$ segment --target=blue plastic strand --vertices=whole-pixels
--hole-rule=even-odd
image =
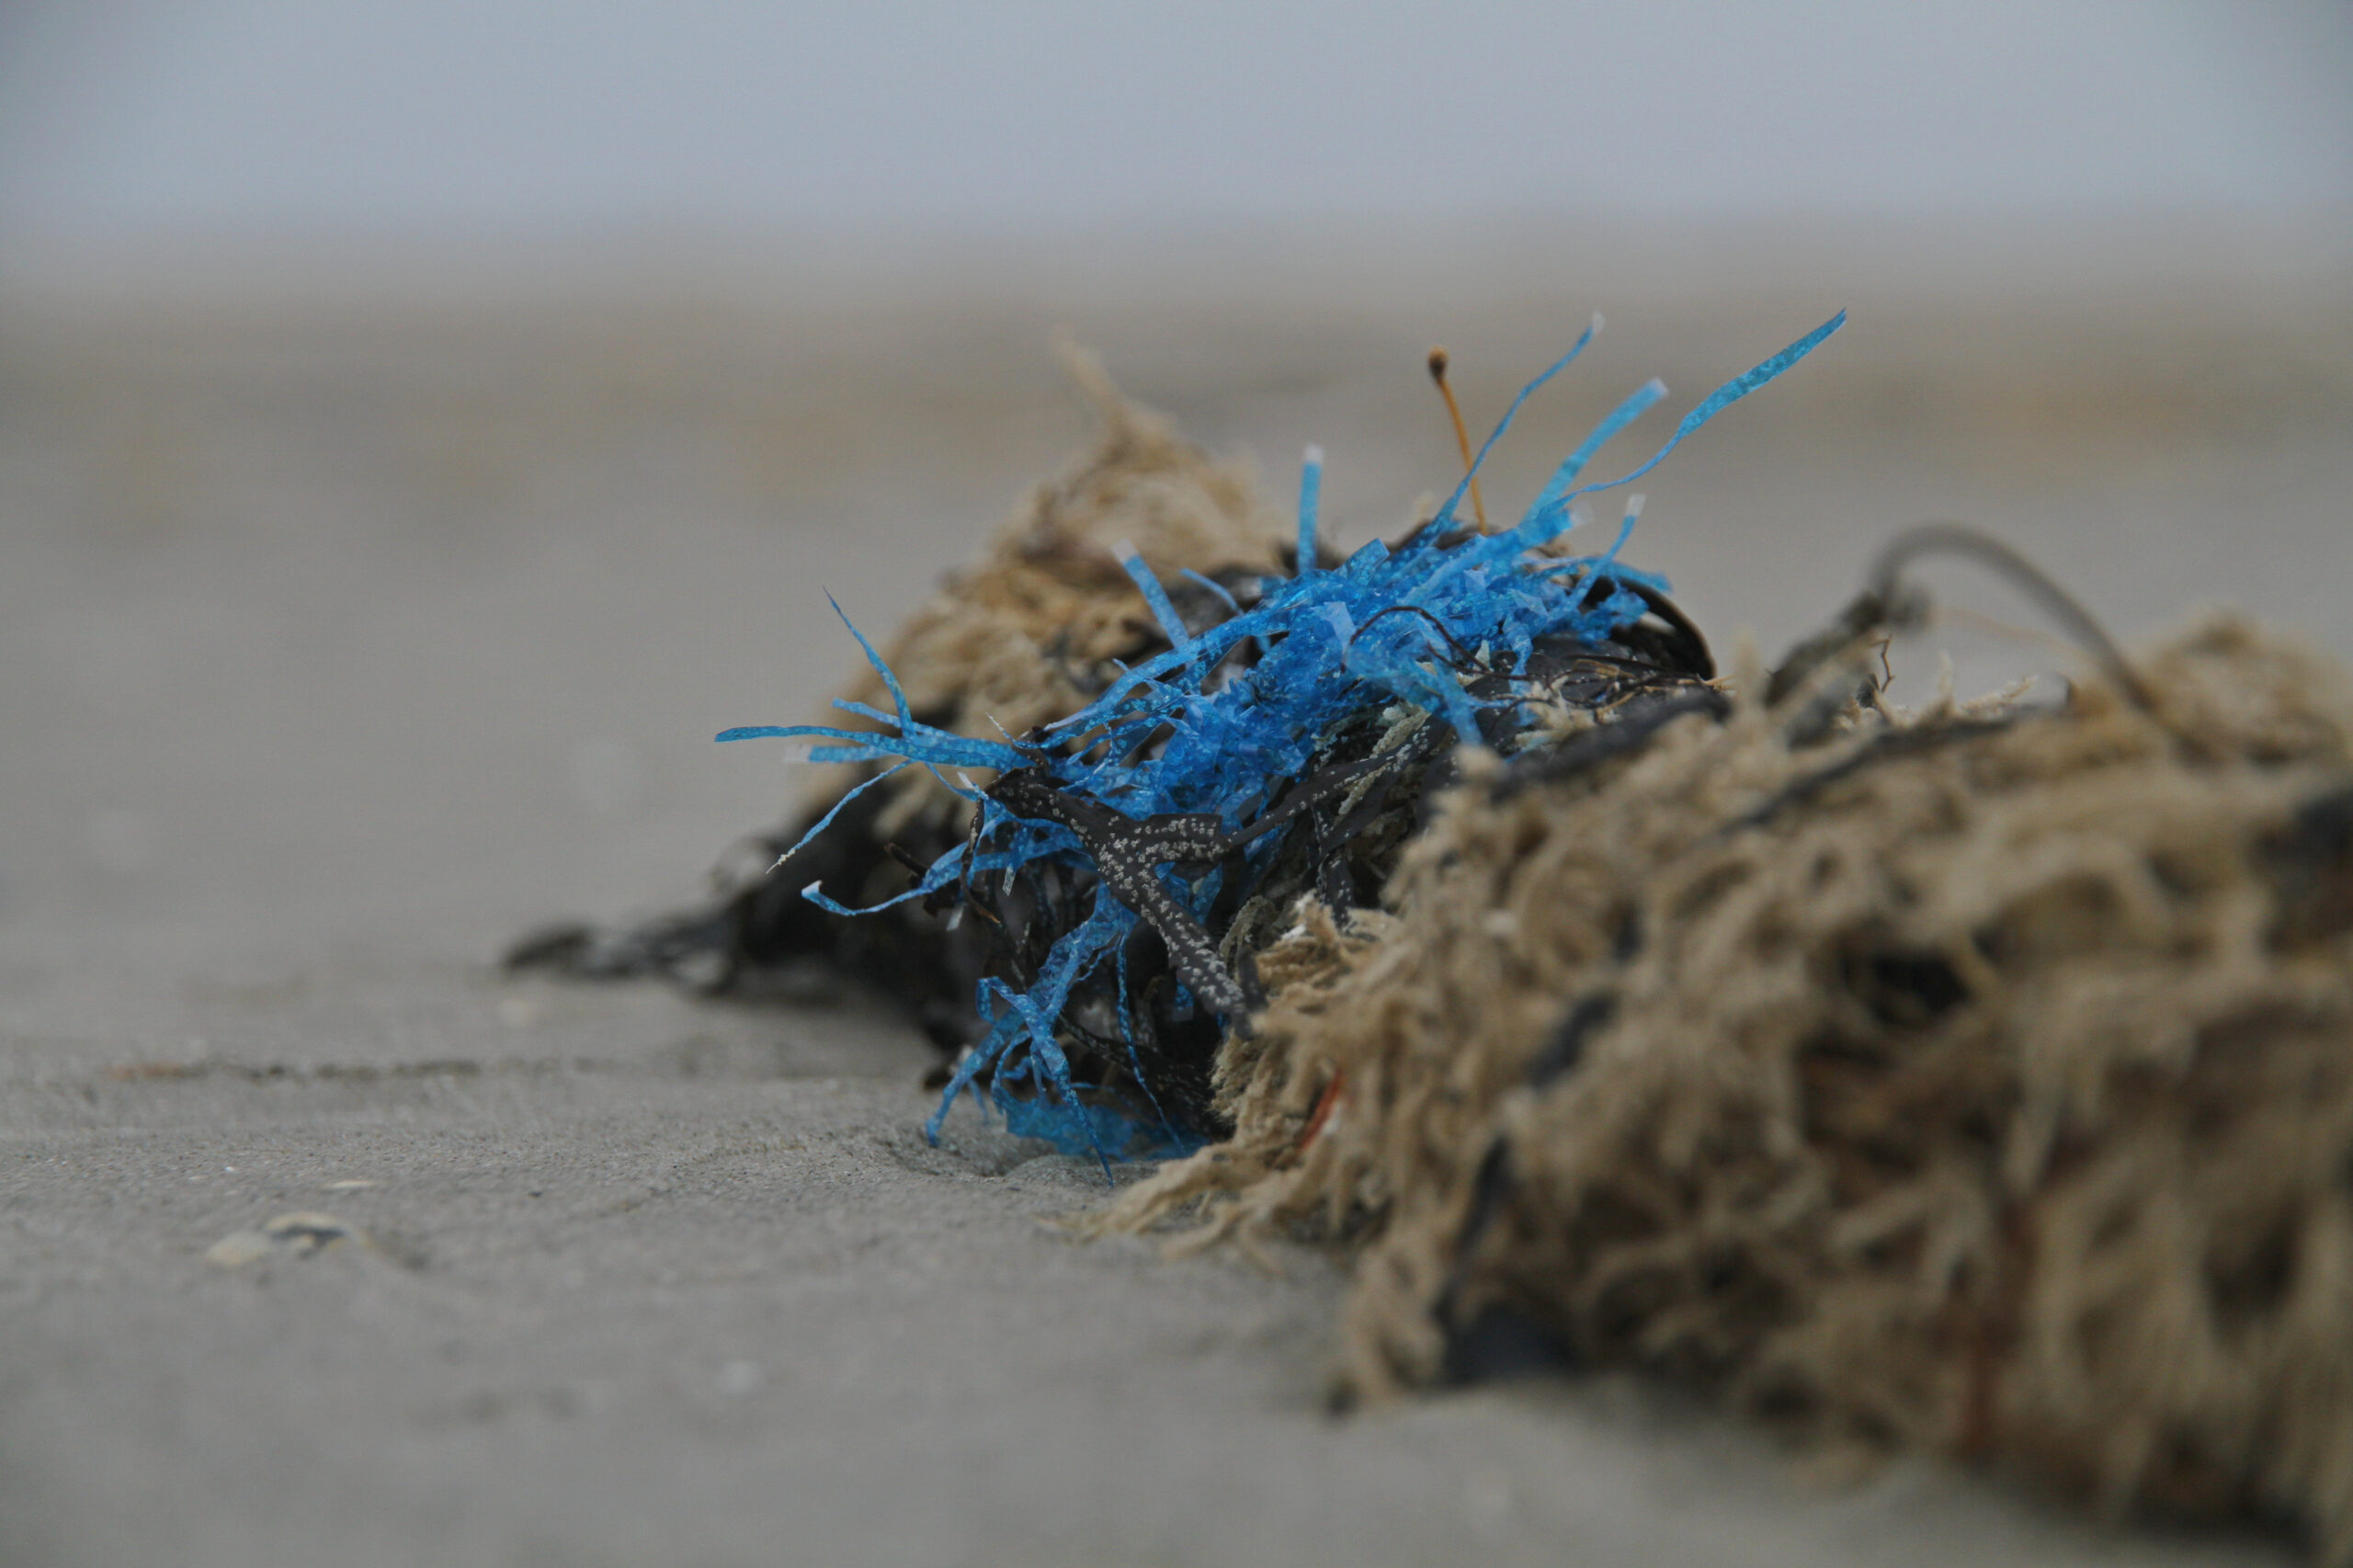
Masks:
[[[870,665],[879,675],[895,705],[897,719],[904,728],[913,722],[906,697],[895,675],[829,591],[826,596],[829,603],[857,641]]]
[[[1688,436],[1698,430],[1723,408],[1774,380],[1802,359],[1847,322],[1847,311],[1841,310],[1828,322],[1742,375],[1720,387],[1686,416],[1669,440],[1641,466],[1619,480],[1594,483],[1571,491],[1562,497],[1563,503],[1579,495],[1628,484],[1654,469]]]
[[[909,763],[902,761],[847,790],[817,822],[779,856],[775,865],[780,867],[825,829],[846,807],[861,795],[904,769]]]
[[[1183,651],[1189,647],[1192,637],[1165,589],[1149,565],[1131,545],[1123,549],[1121,563],[1128,575],[1136,585],[1174,650]]]
[[[1538,535],[1537,530],[1556,507],[1565,516],[1565,506],[1561,497],[1603,445],[1665,396],[1669,391],[1663,381],[1654,377],[1619,404],[1562,464],[1530,506],[1518,530],[1532,544],[1556,536],[1557,528]]]
[[[1241,614],[1241,607],[1232,592],[1214,579],[1191,568],[1180,568],[1180,574],[1208,590],[1223,603],[1231,614]]]
[[[1601,315],[1596,313],[1587,326],[1566,353],[1520,390],[1479,449],[1461,481],[1424,531],[1430,533],[1441,533],[1452,520],[1458,506],[1483,466],[1487,456],[1510,426],[1522,405],[1536,392],[1579,357],[1603,325]]]
[[[1320,446],[1311,445],[1304,449],[1298,515],[1297,556],[1293,575],[1303,576],[1318,570],[1320,495],[1324,452]]]

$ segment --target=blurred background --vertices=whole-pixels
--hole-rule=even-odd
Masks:
[[[1846,307],[1847,329],[1656,470],[1629,560],[1662,571],[1723,653],[1751,636],[1768,656],[1842,605],[1884,536],[1934,517],[1985,526],[2040,558],[2129,642],[2226,601],[2353,655],[2353,5],[2347,0],[1647,0],[1646,4],[791,0],[0,0],[0,1562],[767,1562],[789,1531],[825,1562],[1462,1561],[1557,1562],[1571,1535],[1602,1560],[1776,1563],[2120,1560],[1985,1500],[1796,1501],[1767,1460],[1586,1399],[1535,1410],[1471,1397],[1337,1425],[1315,1403],[1339,1277],[1302,1259],[1288,1280],[1048,1240],[1031,1218],[1092,1193],[1013,1179],[1051,1163],[921,1147],[923,1048],[895,1021],[697,1009],[652,992],[502,988],[489,960],[526,926],[674,905],[734,836],[774,821],[796,780],[719,728],[802,718],[856,661],[822,594],[883,632],[1090,434],[1049,346],[1067,327],[1140,399],[1257,469],[1283,509],[1304,442],[1326,448],[1325,518],[1347,542],[1396,530],[1458,468],[1423,356],[1445,344],[1474,427],[1604,311],[1609,330],[1525,415],[1489,469],[1489,504],[1513,510],[1597,415],[1654,372],[1674,397],[1615,449],[1627,469],[1706,391]],[[222,1233],[324,1201],[434,1261],[288,1267],[267,1290],[200,1261]],[[1964,685],[2055,665],[2049,650],[1954,628]],[[2029,619],[1958,566],[1932,579],[1966,607]],[[2143,1541],[2135,1561],[2277,1561]],[[1896,651],[1912,690],[1935,683],[1936,642]]]
[[[1612,331],[1500,454],[1492,494],[1519,495],[1595,413],[1654,369],[1686,400],[1844,306],[1854,323],[1823,355],[1658,472],[1639,546],[1722,639],[1742,625],[1777,644],[1833,607],[1881,533],[1929,515],[1964,516],[2031,547],[2130,631],[2221,596],[2333,638],[2347,568],[2348,243],[2353,208],[2353,6],[2244,3],[1194,5],[355,4],[206,0],[11,0],[0,23],[0,689],[13,845],[0,876],[49,900],[148,878],[212,909],[322,896],[348,918],[348,855],[399,846],[400,880],[468,878],[491,926],[525,911],[497,890],[543,882],[560,822],[578,869],[557,901],[601,903],[662,888],[775,806],[775,777],[703,738],[721,724],[797,714],[844,664],[818,586],[887,627],[1086,431],[1047,351],[1057,324],[1102,348],[1125,385],[1217,446],[1256,452],[1279,494],[1302,441],[1325,443],[1341,531],[1392,529],[1452,465],[1421,353],[1446,342],[1476,425],[1601,309]]]
[[[1087,433],[1048,349],[1057,325],[1100,348],[1125,386],[1220,449],[1255,454],[1277,499],[1306,440],[1330,449],[1327,506],[1346,538],[1394,529],[1455,465],[1421,358],[1446,343],[1475,426],[1601,309],[1611,330],[1498,454],[1488,493],[1508,506],[1599,411],[1656,370],[1681,405],[1843,306],[1853,322],[1825,350],[1658,471],[1633,557],[1664,571],[1721,643],[1751,628],[1770,652],[1840,603],[1881,536],[1927,517],[1962,517],[2027,546],[2128,634],[2229,599],[2353,653],[2337,598],[2352,577],[2353,7],[2338,0],[1539,4],[701,4],[9,0],[0,28],[0,927],[33,1004],[98,929],[209,956],[416,929],[478,957],[522,920],[679,897],[726,838],[771,816],[788,788],[765,759],[709,745],[718,727],[799,716],[847,665],[820,587],[885,629]]]

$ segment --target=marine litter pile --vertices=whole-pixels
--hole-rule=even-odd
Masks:
[[[587,973],[656,972],[743,991],[800,962],[938,979],[913,1005],[952,1058],[942,1105],[983,1091],[1015,1130],[1105,1158],[1176,1155],[1087,1221],[1094,1229],[1172,1228],[1181,1242],[1313,1240],[1357,1256],[1339,1376],[1354,1396],[1490,1373],[1528,1358],[1651,1368],[1823,1445],[1978,1460],[2117,1511],[2290,1518],[2334,1563],[2353,1558],[2353,693],[2334,665],[2248,623],[2215,618],[2127,661],[2059,590],[1998,545],[1956,529],[1925,529],[1893,544],[1860,597],[1778,667],[1723,677],[1660,581],[1619,562],[1636,506],[1598,556],[1559,542],[1599,483],[1583,478],[1599,448],[1664,393],[1654,381],[1619,405],[1513,527],[1489,531],[1458,514],[1467,485],[1401,540],[1337,558],[1319,540],[1312,457],[1296,528],[1260,516],[1243,481],[1108,392],[1104,441],[878,653],[843,724],[757,730],[849,770],[704,908],[618,934],[567,927],[526,943],[517,960]],[[1881,697],[1880,650],[1927,612],[1904,569],[1934,549],[1975,553],[2039,599],[2087,652],[2063,702],[1891,705]],[[1836,321],[1703,400],[1653,459],[1812,350]]]

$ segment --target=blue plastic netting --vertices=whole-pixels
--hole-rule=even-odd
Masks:
[[[1722,409],[1783,373],[1845,323],[1844,312],[1703,399],[1648,460],[1619,479],[1578,483],[1599,448],[1666,394],[1656,380],[1634,391],[1565,459],[1515,528],[1486,535],[1458,527],[1456,510],[1479,468],[1527,398],[1579,356],[1595,329],[1521,391],[1434,518],[1394,549],[1376,540],[1332,568],[1318,564],[1321,454],[1311,448],[1302,483],[1296,573],[1264,580],[1247,608],[1218,590],[1233,613],[1205,631],[1189,631],[1149,565],[1129,551],[1124,563],[1171,646],[1124,673],[1076,714],[1028,737],[994,741],[957,735],[915,720],[896,676],[853,624],[850,629],[891,697],[890,713],[844,699],[835,705],[882,727],[757,726],[727,730],[717,739],[794,738],[815,762],[892,765],[847,793],[841,804],[908,766],[925,766],[976,807],[975,833],[967,846],[940,855],[908,891],[881,904],[965,896],[975,881],[1053,865],[1081,875],[1092,904],[1059,936],[1026,986],[983,978],[975,1003],[986,1032],[961,1061],[926,1132],[934,1139],[956,1097],[984,1074],[1013,1131],[1099,1155],[1184,1148],[1187,1134],[1163,1113],[1141,1118],[1080,1097],[1058,1029],[1074,989],[1117,965],[1118,1029],[1134,1057],[1124,946],[1142,920],[1168,936],[1180,977],[1227,1028],[1242,1026],[1243,994],[1196,936],[1178,941],[1233,878],[1245,890],[1266,873],[1278,837],[1252,830],[1323,764],[1318,748],[1348,720],[1410,706],[1474,743],[1523,702],[1507,682],[1465,681],[1464,672],[1509,676],[1524,670],[1539,640],[1606,644],[1643,616],[1665,584],[1617,560],[1640,509],[1637,496],[1608,551],[1574,559],[1539,551],[1570,527],[1575,501],[1638,480]],[[812,884],[803,896],[840,915],[872,913],[841,906]],[[987,790],[965,776],[973,769],[1001,776]],[[801,840],[826,831],[839,804]]]

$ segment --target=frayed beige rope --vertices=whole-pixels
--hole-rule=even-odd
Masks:
[[[1260,960],[1273,1000],[1219,1079],[1235,1136],[1129,1190],[1096,1224],[1133,1230],[1191,1214],[1189,1243],[1228,1234],[1324,1236],[1361,1247],[1342,1335],[1345,1381],[1366,1395],[1439,1376],[1450,1344],[1494,1311],[1539,1324],[1591,1360],[1656,1367],[1829,1445],[1934,1449],[2020,1468],[2105,1504],[2192,1515],[2282,1509],[2305,1518],[2328,1561],[2353,1560],[2353,864],[2326,859],[2329,801],[2353,812],[2353,703],[2338,669],[2302,649],[2221,619],[2139,659],[2140,702],[2088,683],[2057,713],[1848,715],[1820,744],[1792,748],[1782,708],[1742,704],[1722,726],[1690,715],[1598,776],[1509,792],[1464,787],[1404,858],[1378,927],[1343,935],[1311,906]],[[1572,1068],[1529,1083],[1574,1002],[1611,999]]]

